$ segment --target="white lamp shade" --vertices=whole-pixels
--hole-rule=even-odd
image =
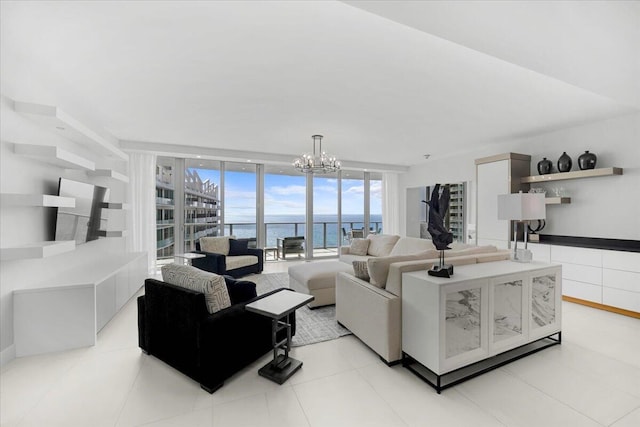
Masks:
[[[545,195],[538,193],[519,193],[498,195],[498,220],[515,220],[520,221],[529,220],[546,219]]]

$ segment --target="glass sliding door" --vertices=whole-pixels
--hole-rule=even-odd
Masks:
[[[256,244],[257,229],[256,212],[257,193],[256,178],[256,165],[249,163],[224,162],[224,217],[225,235],[232,235],[238,238],[246,238],[251,239],[250,246],[255,248]]]
[[[338,181],[334,174],[329,176],[313,176],[313,245],[314,249],[313,254],[314,258],[326,256],[336,256],[338,244],[341,238],[341,232],[338,228]]]
[[[361,238],[366,237],[364,230],[365,219],[364,202],[364,195],[365,191],[364,180],[364,172],[343,170],[342,173],[342,181],[341,204],[342,208],[341,217],[342,225],[341,236],[343,245],[348,245],[352,238]]]
[[[156,167],[156,236],[157,258],[157,264],[163,264],[169,262],[173,262],[173,258],[175,251],[175,220],[174,216],[175,206],[175,159],[164,157],[158,157]]]
[[[196,243],[202,237],[220,235],[220,162],[209,160],[185,159],[184,205],[184,252],[196,251]]]
[[[370,172],[369,175],[370,207],[369,212],[370,212],[369,225],[370,231],[377,234],[381,234],[383,232],[382,227],[382,174],[378,173]]]
[[[306,177],[298,172],[294,171],[291,166],[265,165],[264,184],[264,201],[265,235],[266,247],[276,248],[277,244],[277,239],[286,237],[305,236],[306,182]]]

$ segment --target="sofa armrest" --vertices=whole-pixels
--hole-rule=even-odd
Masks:
[[[406,272],[410,272],[430,269],[437,260],[415,260],[413,261],[407,261],[395,262],[390,265],[385,289],[389,292],[399,297],[402,295],[402,274]]]
[[[193,266],[202,270],[222,275],[226,273],[226,256],[221,254],[209,252],[201,251],[193,251],[193,253],[203,254],[206,255],[204,258],[197,258],[192,260],[192,266]]]
[[[255,248],[248,248],[247,253],[247,254],[256,256],[258,259],[259,272],[263,271],[264,259],[264,251],[263,249]]]

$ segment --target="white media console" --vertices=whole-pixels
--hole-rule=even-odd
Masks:
[[[64,350],[95,345],[97,334],[138,290],[143,286],[147,273],[147,253],[130,253],[128,254],[107,256],[82,268],[75,268],[70,272],[46,279],[46,283],[32,288],[19,289],[13,292],[14,335],[15,349],[17,357]]]

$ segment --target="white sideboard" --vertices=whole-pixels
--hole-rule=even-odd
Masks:
[[[528,246],[532,250],[534,261],[561,263],[563,267],[563,295],[574,302],[585,302],[603,309],[618,309],[630,312],[623,314],[640,315],[640,253],[600,249],[596,249],[536,243]]]
[[[560,342],[561,320],[562,270],[561,265],[538,262],[526,263],[503,261],[455,267],[455,274],[449,279],[430,276],[424,271],[403,273],[402,312],[402,337],[403,363],[410,359],[417,362],[432,373],[436,381],[431,381],[419,372],[414,371],[439,391],[462,380],[458,374],[452,384],[447,385],[440,381],[444,375],[476,363],[554,335],[559,337],[525,352],[532,352]]]
[[[131,253],[125,255],[107,256],[93,264],[81,269],[75,269],[60,276],[47,278],[47,282],[36,287],[16,290],[13,293],[13,311],[15,352],[17,357],[64,350],[95,345],[97,334],[122,307],[143,286],[147,271],[147,253]]]

